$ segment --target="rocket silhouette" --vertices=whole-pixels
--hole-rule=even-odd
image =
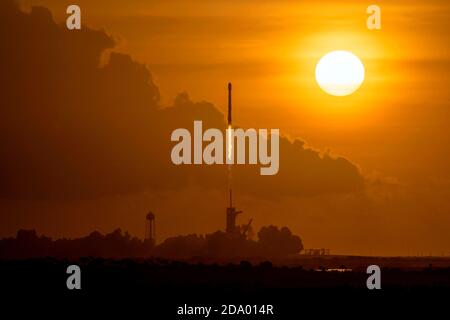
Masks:
[[[228,126],[231,126],[232,120],[232,112],[231,108],[232,108],[231,100],[231,96],[232,86],[231,82],[229,83],[228,84]]]

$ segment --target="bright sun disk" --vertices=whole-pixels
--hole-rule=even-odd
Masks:
[[[361,60],[354,54],[348,51],[338,50],[340,51],[333,51],[327,54],[320,59],[316,66],[316,70],[315,74],[316,80],[322,90],[331,95],[336,96],[346,96],[351,94],[357,90],[364,80],[365,71]]]

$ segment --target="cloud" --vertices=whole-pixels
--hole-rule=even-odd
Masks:
[[[104,65],[99,64],[105,53],[114,48],[114,40],[104,31],[97,31],[84,26],[81,31],[70,31],[54,22],[47,8],[35,7],[28,13],[21,11],[15,2],[7,0],[0,3],[0,40],[2,44],[1,56],[0,137],[2,152],[0,159],[0,196],[5,199],[37,199],[54,200],[88,198],[119,194],[130,194],[147,190],[179,190],[191,184],[207,188],[224,189],[227,174],[225,166],[174,166],[170,159],[170,132],[179,127],[191,128],[194,120],[203,120],[204,127],[225,128],[224,116],[209,102],[192,102],[186,92],[177,96],[172,106],[163,109],[159,102],[159,91],[147,67],[134,61],[129,55],[112,52]],[[259,167],[243,166],[235,168],[234,183],[241,192],[263,197],[302,196],[360,191],[364,186],[364,180],[356,166],[342,157],[335,158],[307,148],[302,141],[282,138],[280,142],[280,170],[278,175],[269,177],[259,175]]]

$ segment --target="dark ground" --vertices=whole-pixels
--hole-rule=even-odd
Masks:
[[[75,302],[78,307],[80,302],[97,303],[105,302],[106,309],[131,302],[133,311],[143,309],[150,319],[204,319],[198,316],[177,316],[177,308],[186,304],[194,306],[202,305],[220,309],[222,304],[274,304],[275,315],[244,316],[216,314],[208,317],[215,319],[298,319],[292,315],[300,315],[311,311],[323,314],[349,314],[360,308],[366,309],[373,313],[381,307],[388,307],[390,311],[412,312],[419,306],[435,309],[433,305],[446,306],[450,297],[450,258],[374,258],[329,256],[321,258],[307,257],[291,261],[286,267],[268,262],[246,262],[219,264],[211,264],[150,259],[124,259],[120,260],[83,258],[73,261],[49,258],[22,260],[4,260],[0,262],[0,268],[2,296],[14,299]],[[367,274],[364,267],[370,264],[378,264],[382,269],[382,290],[367,290],[366,285]],[[72,263],[81,266],[82,289],[70,291],[66,287],[66,267]],[[350,272],[317,271],[325,268],[344,267],[354,269]]]

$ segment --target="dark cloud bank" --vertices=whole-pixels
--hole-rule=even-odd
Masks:
[[[126,194],[147,190],[166,190],[181,189],[192,183],[207,188],[224,189],[227,174],[225,166],[174,166],[170,158],[170,133],[179,127],[192,128],[193,120],[203,120],[204,127],[225,128],[224,115],[208,102],[192,102],[186,94],[177,95],[172,107],[162,108],[159,103],[159,92],[147,67],[134,61],[130,56],[114,52],[107,55],[105,63],[101,63],[102,57],[114,47],[114,40],[103,31],[94,31],[83,25],[82,31],[70,31],[54,22],[50,12],[46,8],[34,7],[29,13],[21,11],[16,3],[10,0],[1,0],[0,5],[0,39],[2,46],[0,53],[0,137],[1,141],[0,174],[0,196],[4,199],[38,199],[53,200],[76,199],[117,194]],[[305,147],[303,141],[281,138],[280,143],[280,172],[274,176],[259,176],[259,166],[235,166],[234,183],[239,191],[263,197],[300,196],[349,192],[363,189],[364,181],[356,166],[344,158],[334,158]],[[224,93],[228,79],[224,79]]]

